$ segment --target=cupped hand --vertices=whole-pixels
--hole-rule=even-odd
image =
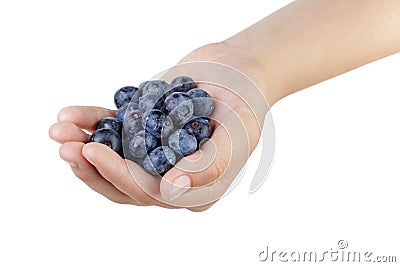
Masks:
[[[262,122],[260,120],[268,109],[264,102],[260,100],[259,105],[254,102],[250,105],[243,97],[219,86],[200,82],[198,86],[209,93],[214,100],[215,107],[212,117],[213,134],[209,140],[201,146],[199,150],[180,161],[160,179],[149,174],[137,164],[129,160],[124,159],[105,145],[94,143],[87,143],[90,137],[89,133],[95,130],[97,122],[104,117],[115,116],[115,111],[99,107],[78,106],[63,108],[58,115],[57,122],[50,127],[49,132],[50,137],[61,144],[59,152],[62,159],[69,163],[74,174],[83,181],[91,188],[116,203],[131,204],[142,206],[155,205],[167,208],[186,208],[193,211],[203,211],[212,206],[226,191],[233,180],[240,171],[258,142],[260,135]],[[264,84],[262,80],[263,71],[254,58],[249,52],[239,48],[220,43],[206,46],[196,50],[184,58],[181,62],[206,61],[219,62],[238,69],[260,86]]]

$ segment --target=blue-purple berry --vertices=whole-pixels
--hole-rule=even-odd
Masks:
[[[166,98],[164,102],[166,111],[176,125],[180,125],[185,123],[192,118],[193,114],[193,104],[191,99],[186,93],[180,92],[176,92],[171,94]]]
[[[160,96],[156,94],[144,94],[146,95],[142,95],[139,99],[138,107],[140,110],[144,112],[153,109],[159,109],[159,110],[163,109],[163,104],[164,100],[163,96]]]
[[[118,109],[125,104],[129,103],[138,88],[133,86],[126,86],[119,89],[118,89],[114,95],[114,101],[115,105],[117,108]]]
[[[145,112],[142,118],[142,127],[157,138],[163,138],[167,137],[172,133],[174,129],[174,125],[170,117],[163,113],[162,111],[158,110],[152,110]]]
[[[111,129],[107,129],[103,128],[104,129],[95,130],[97,131],[93,132],[90,138],[89,142],[95,142],[103,144],[109,147],[116,152],[121,155],[122,151],[122,143],[121,136],[115,130]]]
[[[167,82],[160,80],[151,80],[149,81],[143,82],[143,83],[139,85],[139,87],[142,91],[142,95],[153,94],[158,95],[156,96],[161,96],[165,94],[169,85]]]
[[[130,110],[128,109],[125,116],[123,124],[124,133],[128,136],[129,139],[133,138],[139,131],[143,129],[141,121],[142,121],[143,112],[139,110]]]
[[[144,158],[147,154],[147,152],[153,149],[158,145],[158,141],[157,138],[152,135],[144,130],[141,130],[134,136],[130,142],[129,147],[129,151],[134,157],[139,158]]]
[[[121,121],[113,117],[105,117],[99,121],[96,128],[97,130],[105,128],[106,129],[112,129],[116,131],[121,135],[122,133],[122,129],[123,125]]]
[[[211,97],[207,92],[203,90],[198,88],[195,88],[188,91],[187,94],[191,99],[193,104],[193,115],[197,117],[207,117],[212,113],[214,109],[214,105],[213,101]]]
[[[198,145],[204,140],[209,138],[211,137],[212,129],[210,124],[208,120],[204,118],[198,117],[194,118],[185,124],[183,128],[184,129],[190,133],[193,134],[197,141]]]
[[[156,175],[162,175],[166,173],[169,169],[171,169],[176,162],[176,156],[172,149],[171,149],[167,146],[159,146],[148,153],[143,162],[143,166],[145,170],[151,174]]]
[[[123,122],[126,111],[128,107],[129,103],[125,104],[119,108],[116,112],[116,119],[122,122]]]
[[[185,76],[178,76],[171,81],[171,88],[173,88],[179,86],[183,89],[181,90],[187,91],[196,87],[196,83],[195,82],[191,77]]]
[[[177,153],[182,155],[185,156],[189,155],[195,152],[197,148],[197,141],[194,135],[183,129],[178,129],[168,137],[168,143],[169,147]]]

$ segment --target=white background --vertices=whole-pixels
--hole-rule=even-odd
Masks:
[[[398,255],[400,222],[398,213],[400,130],[399,122],[400,54],[395,55],[368,65],[288,97],[275,105],[272,109],[276,127],[277,147],[274,163],[267,181],[255,194],[249,196],[248,191],[252,176],[247,174],[235,190],[205,213],[195,213],[184,210],[168,210],[156,207],[139,207],[115,204],[93,192],[72,175],[68,165],[58,157],[58,144],[48,139],[47,128],[54,122],[59,108],[70,105],[97,105],[113,108],[113,91],[124,85],[136,85],[174,64],[187,53],[203,44],[223,40],[283,6],[290,1],[137,1],[0,1],[0,86],[2,125],[1,129],[0,240],[0,266],[229,266],[257,266],[269,264],[258,262],[258,253],[268,245],[273,250],[331,250],[340,239],[348,240],[350,250],[371,251],[381,255]],[[250,162],[250,170],[257,161],[253,158]]]

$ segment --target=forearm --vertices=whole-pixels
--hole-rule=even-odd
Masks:
[[[287,6],[225,41],[230,45],[243,47],[253,53],[262,64],[266,77],[267,84],[263,86],[267,98],[272,104],[287,95],[378,59],[400,51],[400,0],[298,0]]]

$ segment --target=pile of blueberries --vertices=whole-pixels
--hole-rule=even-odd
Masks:
[[[195,82],[192,78],[185,76],[178,76],[169,84],[162,80],[152,80],[144,82],[137,87],[129,86],[118,89],[114,96],[114,100],[117,110],[116,117],[107,117],[100,120],[97,125],[97,130],[93,132],[89,141],[105,144],[124,158],[131,160],[142,166],[147,172],[153,175],[164,175],[178,160],[193,153],[212,135],[212,129],[208,119],[214,108],[213,100],[208,93],[197,87]]]

